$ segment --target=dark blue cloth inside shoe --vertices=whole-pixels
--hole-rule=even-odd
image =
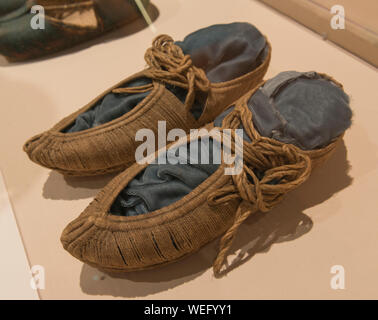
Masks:
[[[184,54],[190,55],[194,65],[203,69],[210,81],[216,83],[228,81],[239,77],[250,72],[263,62],[268,52],[268,48],[265,37],[255,27],[248,23],[240,23],[236,23],[215,25],[201,29],[189,35],[182,41],[176,42],[182,49]],[[131,110],[146,97],[151,92],[147,92],[142,94],[130,94],[124,93],[120,94],[110,93],[89,110],[78,116],[74,124],[64,130],[64,132],[75,132],[85,130],[105,123],[115,119],[125,114]],[[197,96],[191,111],[194,117],[198,120],[202,112],[206,97]],[[187,91],[181,88],[167,85],[167,89],[171,91],[180,101],[184,103],[186,97]],[[143,78],[124,85],[124,87],[145,85],[151,83],[151,79]]]

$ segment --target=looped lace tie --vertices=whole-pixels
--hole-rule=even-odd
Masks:
[[[191,59],[190,55],[185,55],[180,47],[176,45],[171,37],[167,35],[160,35],[154,39],[151,48],[148,49],[145,54],[145,61],[149,67],[145,72],[145,76],[154,80],[162,82],[185,89],[188,91],[185,102],[186,109],[189,113],[195,100],[195,91],[198,90],[207,93],[210,89],[211,84],[206,75],[203,69],[195,67]],[[136,93],[147,92],[153,88],[153,84],[149,84],[144,86],[134,87],[120,88],[112,90],[115,93]]]
[[[241,199],[232,225],[223,236],[220,242],[220,248],[213,266],[215,276],[221,276],[221,269],[239,227],[251,214],[257,211],[267,212],[280,202],[286,193],[294,189],[305,181],[311,173],[311,158],[294,145],[285,144],[276,140],[261,136],[253,126],[252,115],[245,102],[229,114],[224,120],[222,127],[235,129],[242,126],[252,142],[243,142],[243,166],[240,174],[231,176],[231,183],[226,185],[210,194],[208,202],[211,206],[226,203],[232,200]],[[233,130],[231,140],[235,141],[235,130]]]

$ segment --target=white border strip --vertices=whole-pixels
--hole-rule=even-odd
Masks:
[[[30,285],[32,278],[29,264],[15,218],[9,199],[8,193],[3,178],[2,172],[0,170],[0,256],[0,273],[1,277],[0,294],[0,300],[7,300],[17,299],[28,300],[39,300],[39,296],[37,290],[32,289],[31,284]]]

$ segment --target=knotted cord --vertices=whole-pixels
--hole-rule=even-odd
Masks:
[[[195,100],[195,94],[196,90],[206,93],[210,90],[210,83],[203,69],[195,67],[191,59],[190,55],[185,55],[180,47],[176,45],[171,37],[167,35],[161,35],[156,37],[152,44],[152,47],[147,50],[145,56],[145,61],[149,67],[145,72],[145,76],[153,80],[162,82],[185,89],[188,91],[185,102],[186,111],[190,111]],[[142,86],[119,88],[113,90],[114,93],[140,93],[150,91],[153,87],[153,83]]]
[[[232,225],[222,237],[220,243],[220,248],[214,263],[213,267],[215,275],[219,276],[229,250],[239,227],[251,214],[257,211],[267,212],[282,200],[285,194],[294,189],[305,181],[309,176],[311,172],[311,158],[296,146],[283,143],[273,139],[261,136],[254,127],[252,119],[253,115],[245,102],[236,107],[224,120],[222,127],[234,129],[239,128],[241,125],[252,142],[243,141],[243,168],[239,175],[232,175],[231,183],[211,193],[208,199],[209,205],[217,205],[237,199],[241,199]],[[235,130],[232,130],[231,137],[232,141],[235,141]],[[258,178],[256,171],[263,173],[263,177]]]

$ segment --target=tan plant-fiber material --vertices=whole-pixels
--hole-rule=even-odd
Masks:
[[[183,54],[181,48],[174,44],[170,37],[164,35],[156,37],[151,48],[147,50],[145,57],[148,68],[122,81],[103,93],[85,106],[62,120],[51,129],[28,140],[24,146],[24,150],[32,161],[43,166],[56,170],[66,175],[85,176],[103,174],[110,172],[119,171],[128,167],[135,162],[135,150],[142,142],[135,141],[135,136],[138,130],[144,128],[150,129],[157,135],[158,121],[165,120],[167,131],[178,127],[188,132],[194,128],[198,128],[212,121],[232,103],[261,82],[269,65],[271,54],[271,45],[267,42],[269,52],[262,64],[254,70],[238,78],[229,81],[218,83],[210,83],[202,69],[193,66],[190,56]],[[62,130],[71,125],[80,114],[90,109],[106,95],[112,92],[142,92],[151,90],[150,94],[131,111],[116,119],[100,126],[79,132],[63,133]],[[200,118],[196,120],[190,111],[197,91],[207,92],[207,100]],[[166,88],[166,84],[171,84],[188,90],[185,105],[171,92]],[[153,80],[151,85],[141,87],[125,88],[118,88],[125,84],[140,77],[147,77]]]
[[[173,39],[167,35],[161,35],[156,37],[151,48],[146,51],[145,60],[150,67],[150,69],[145,72],[145,76],[151,79],[175,86],[183,88],[188,91],[185,102],[186,111],[189,113],[194,102],[195,98],[195,89],[205,93],[209,92],[211,86],[211,82],[207,78],[203,69],[195,67],[192,63],[190,56],[184,54],[179,46],[175,45]],[[130,93],[147,92],[153,89],[153,84],[149,84],[144,86],[136,87],[115,89],[113,92],[118,93]]]
[[[252,142],[243,141],[243,168],[240,174],[232,176],[223,174],[226,166],[223,162],[216,172],[186,196],[174,203],[156,211],[136,216],[115,216],[108,211],[117,196],[128,184],[132,179],[146,168],[148,164],[135,164],[114,178],[96,197],[80,216],[69,224],[62,233],[61,240],[64,248],[81,261],[107,272],[124,272],[147,269],[171,263],[197,251],[204,245],[221,236],[219,253],[214,263],[214,272],[217,277],[226,273],[221,270],[238,228],[248,216],[258,211],[268,211],[282,201],[286,193],[296,188],[308,179],[313,169],[322,163],[330,156],[341,139],[342,135],[336,138],[323,148],[307,151],[302,150],[295,146],[261,136],[252,125],[252,114],[247,105],[248,98],[257,90],[258,86],[240,99],[236,104],[234,109],[223,121],[221,130],[240,128],[241,123]],[[254,167],[264,172],[264,176],[260,181],[253,172]],[[205,128],[210,132],[214,124],[208,124]],[[271,179],[279,179],[277,184],[270,184]],[[229,138],[235,140],[234,132]],[[247,177],[252,177],[253,184]],[[188,141],[194,137],[187,136]]]

